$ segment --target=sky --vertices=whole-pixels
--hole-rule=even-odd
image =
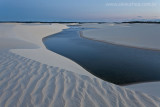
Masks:
[[[133,20],[137,20],[156,19],[160,19],[160,0],[0,0],[0,21],[63,21],[112,21]]]

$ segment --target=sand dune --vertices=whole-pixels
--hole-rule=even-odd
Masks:
[[[131,107],[145,106],[152,107],[160,105],[160,99],[155,97],[148,96],[148,95],[126,89],[103,81],[95,78],[91,78],[87,76],[83,75],[79,75],[75,73],[53,66],[49,66],[27,58],[17,55],[7,51],[0,52],[0,88],[0,107],[23,107],[27,106],[31,107],[32,106],[45,107],[49,106],[60,107],[81,107],[79,106],[86,107],[96,107],[101,106],[99,107],[107,106],[105,107],[114,106],[122,106]]]
[[[102,24],[82,24],[82,27],[96,28],[97,29],[92,29],[83,31],[83,37],[90,39],[101,41],[114,44],[133,47],[139,48],[142,48],[156,50],[160,50],[160,41],[159,43],[160,35],[159,37],[160,31],[159,32],[160,27],[159,24],[111,24],[106,23]]]
[[[90,74],[81,67],[76,64],[70,60],[59,55],[54,53],[53,54],[49,51],[43,51],[47,49],[43,46],[41,48],[42,42],[42,40],[40,44],[40,41],[44,35],[45,36],[47,30],[37,34],[31,35],[31,33],[35,28],[40,29],[39,25],[30,26],[28,25],[20,25],[16,25],[14,29],[15,34],[17,34],[15,38],[19,38],[19,40],[24,40],[22,35],[17,32],[21,32],[30,31],[30,35],[24,33],[26,40],[25,47],[27,43],[32,43],[36,42],[35,45],[36,46],[40,47],[40,48],[27,46],[26,49],[18,49],[9,45],[5,48],[0,50],[0,107],[49,107],[109,107],[160,107],[160,98],[152,96],[142,93],[133,91],[110,83],[104,81]],[[55,24],[51,26],[47,25],[41,26],[43,29],[52,28],[58,26],[59,31],[65,28],[64,25]],[[10,33],[13,29],[9,31],[7,27],[2,29],[8,31],[8,32],[3,33],[5,35],[1,35],[0,38]],[[29,41],[29,36],[32,37],[34,35],[33,40]],[[39,39],[34,41],[35,38],[38,38],[38,34],[40,34]],[[46,55],[46,60],[40,57]],[[22,29],[20,31],[16,28]],[[49,33],[55,33],[54,31]],[[50,60],[49,57],[53,57]],[[50,55],[47,57],[48,53]],[[23,43],[20,44],[23,46]]]

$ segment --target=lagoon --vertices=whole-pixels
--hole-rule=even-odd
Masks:
[[[44,45],[45,43],[46,48],[61,55],[66,57],[74,61],[83,67],[89,72],[98,77],[106,81],[120,85],[131,84],[140,82],[159,81],[160,79],[160,52],[158,51],[140,49],[117,45],[86,39],[81,37],[79,32],[85,30],[89,29],[87,28],[82,28],[78,26],[70,26],[70,28],[66,29],[61,32],[47,37],[43,39]]]

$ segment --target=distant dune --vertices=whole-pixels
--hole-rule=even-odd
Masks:
[[[82,36],[89,39],[105,42],[113,44],[121,45],[126,46],[138,48],[148,49],[155,50],[160,50],[160,41],[159,43],[160,38],[159,33],[160,35],[160,25],[158,24],[152,23],[148,24],[146,23],[133,23],[135,24],[123,23],[119,24],[111,23],[98,24],[94,23],[96,24],[83,24],[82,27],[84,27],[95,28],[93,29],[83,31],[83,35]]]

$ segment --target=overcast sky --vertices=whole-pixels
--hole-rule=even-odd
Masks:
[[[18,20],[23,21],[21,20],[30,21],[81,21],[106,21],[110,20],[112,21],[116,20],[133,19],[159,19],[160,17],[160,0],[0,0],[0,21],[11,21]],[[151,3],[149,4],[143,4],[145,3]],[[125,3],[127,4],[122,4]],[[134,3],[136,4],[131,4]]]

